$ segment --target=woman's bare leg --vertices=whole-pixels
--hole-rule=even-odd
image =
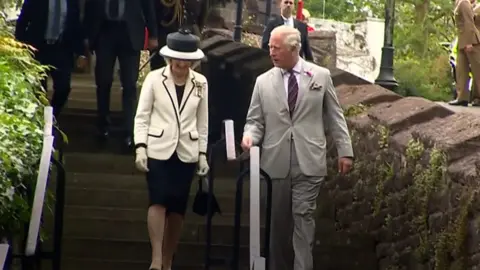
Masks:
[[[151,205],[148,210],[147,219],[149,235],[152,249],[152,260],[150,268],[151,269],[161,270],[162,264],[162,249],[164,237],[165,224],[166,218],[166,210],[164,206],[158,205]]]
[[[173,258],[174,253],[175,253],[181,236],[184,218],[184,216],[179,214],[173,213],[169,213],[166,224],[164,241],[163,244],[163,270],[170,270],[172,266]]]

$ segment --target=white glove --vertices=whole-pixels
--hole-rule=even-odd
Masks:
[[[206,176],[209,171],[209,166],[207,160],[206,155],[202,154],[199,156],[198,165],[197,175],[202,176]]]
[[[136,149],[136,156],[135,165],[138,170],[142,172],[148,172],[147,159],[148,159],[147,157],[146,148],[142,147]]]

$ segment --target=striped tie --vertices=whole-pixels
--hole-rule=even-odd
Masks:
[[[287,72],[289,72],[288,87],[288,103],[291,116],[292,115],[295,109],[298,93],[298,84],[293,70],[291,70]]]

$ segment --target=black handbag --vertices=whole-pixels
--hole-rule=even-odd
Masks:
[[[194,199],[193,206],[193,212],[201,216],[206,216],[208,212],[208,207],[209,195],[208,191],[204,191],[203,188],[203,184],[201,184],[205,181],[208,190],[208,182],[207,177],[200,177],[198,181],[198,189]],[[221,211],[217,200],[214,194],[212,192],[211,209],[212,216],[213,216],[217,213],[221,214]]]

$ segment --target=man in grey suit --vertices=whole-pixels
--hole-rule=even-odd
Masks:
[[[326,162],[326,136],[323,122],[328,123],[329,131],[335,141],[339,157],[338,170],[340,174],[348,173],[353,164],[353,151],[347,125],[328,70],[299,58],[301,38],[298,30],[290,26],[281,25],[272,31],[269,43],[270,53],[275,67],[258,77],[254,88],[243,134],[242,149],[247,152],[252,146],[261,144],[261,166],[273,179],[272,215],[270,251],[270,270],[313,270],[313,261],[312,252],[315,234],[315,225],[314,214],[319,188],[327,173]]]

